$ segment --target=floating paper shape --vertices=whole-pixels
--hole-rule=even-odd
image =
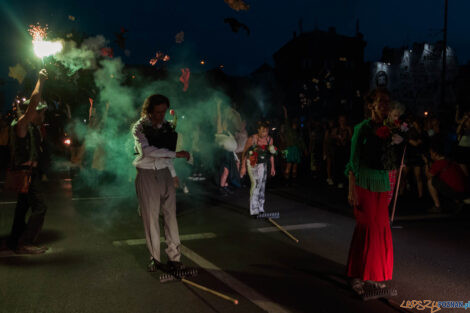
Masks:
[[[17,64],[13,67],[9,67],[9,72],[8,76],[12,78],[17,80],[21,85],[27,73],[26,71],[21,64]]]
[[[186,92],[189,86],[190,71],[189,68],[183,68],[185,69],[181,69],[182,73],[182,74],[179,79],[183,84],[183,91]]]
[[[178,33],[177,33],[175,37],[175,42],[178,43],[178,44],[183,42],[184,40],[184,32],[182,31]]]
[[[241,0],[224,0],[225,3],[230,6],[233,10],[238,11],[244,11],[249,10],[250,6],[249,4],[245,3],[245,1]]]

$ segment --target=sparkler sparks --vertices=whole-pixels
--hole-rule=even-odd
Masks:
[[[45,41],[47,34],[48,26],[42,27],[38,24],[36,25],[30,25],[29,32],[33,39],[32,41],[35,54],[41,59],[47,56],[55,54],[61,51],[63,47],[61,42],[57,42]]]
[[[38,24],[36,25],[30,25],[29,32],[30,34],[33,38],[33,42],[38,41],[43,41],[46,37],[47,35],[48,25],[41,27],[38,22]]]
[[[159,61],[161,61],[166,62],[170,60],[170,57],[167,55],[161,52],[157,52],[155,58],[152,58],[149,63],[153,66]]]

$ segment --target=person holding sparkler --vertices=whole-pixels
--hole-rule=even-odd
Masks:
[[[272,176],[275,176],[274,156],[277,152],[277,148],[274,147],[272,137],[268,136],[269,130],[269,122],[261,121],[258,124],[258,133],[248,138],[243,152],[241,165],[240,176],[243,177],[246,173],[248,171],[251,183],[250,194],[250,215],[255,217],[259,214],[264,213],[265,190],[268,173]],[[268,165],[268,161],[270,165],[270,171]]]
[[[146,237],[147,246],[151,256],[151,261],[147,268],[151,272],[159,270],[176,270],[182,268],[178,226],[176,216],[176,199],[175,185],[176,175],[173,164],[173,158],[181,158],[190,159],[190,154],[185,151],[176,152],[177,134],[174,130],[173,125],[164,119],[166,112],[170,105],[169,99],[163,95],[155,94],[148,97],[144,102],[140,118],[134,126],[132,131],[135,143],[135,148],[137,156],[133,163],[137,170],[137,174],[135,182],[138,199]],[[160,210],[162,211],[164,220],[165,234],[167,245],[168,266],[164,266],[160,261],[160,235],[159,218]]]
[[[7,176],[7,181],[16,181],[10,177],[22,175],[24,184],[18,188],[15,186],[9,186],[19,191],[12,229],[8,242],[9,247],[17,253],[24,254],[43,254],[48,248],[34,245],[42,228],[44,221],[47,207],[43,199],[41,187],[40,163],[43,159],[41,156],[44,150],[44,139],[40,132],[40,128],[44,121],[46,105],[40,101],[44,84],[48,77],[46,70],[42,69],[39,73],[39,78],[30,99],[24,102],[22,106],[27,106],[24,112],[18,112],[18,118],[12,122],[11,147],[11,156],[12,154],[11,167],[9,172],[10,180]],[[29,208],[31,208],[31,214],[27,222],[25,222],[26,215]]]

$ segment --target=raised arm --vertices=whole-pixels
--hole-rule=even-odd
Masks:
[[[26,136],[29,124],[32,120],[36,112],[36,108],[40,101],[44,84],[48,77],[46,70],[42,69],[39,73],[39,77],[34,90],[31,95],[28,106],[24,115],[19,118],[18,123],[16,127],[16,133],[18,137],[23,138]]]

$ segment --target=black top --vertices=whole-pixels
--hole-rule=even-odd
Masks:
[[[382,139],[376,135],[376,129],[382,125],[377,125],[371,121],[368,128],[367,126],[364,130],[364,139],[362,143],[360,143],[360,153],[363,163],[369,168],[379,170],[389,170],[396,169],[400,166],[401,160],[401,154],[403,151],[403,143],[398,145],[390,145],[390,138]]]
[[[13,132],[11,136],[12,140],[11,139],[12,166],[16,168],[22,166],[20,165],[24,163],[30,161],[35,162],[35,161],[39,162],[42,158],[39,156],[43,153],[44,149],[43,150],[41,135],[38,127],[30,125],[28,128],[28,132],[24,138],[21,138],[16,135],[16,124],[14,121],[11,131]]]
[[[176,151],[176,148],[178,135],[171,124],[169,122],[165,121],[162,126],[162,127],[158,129],[153,127],[152,125],[143,125],[143,132],[147,139],[150,145],[159,148],[165,148],[171,151]]]

